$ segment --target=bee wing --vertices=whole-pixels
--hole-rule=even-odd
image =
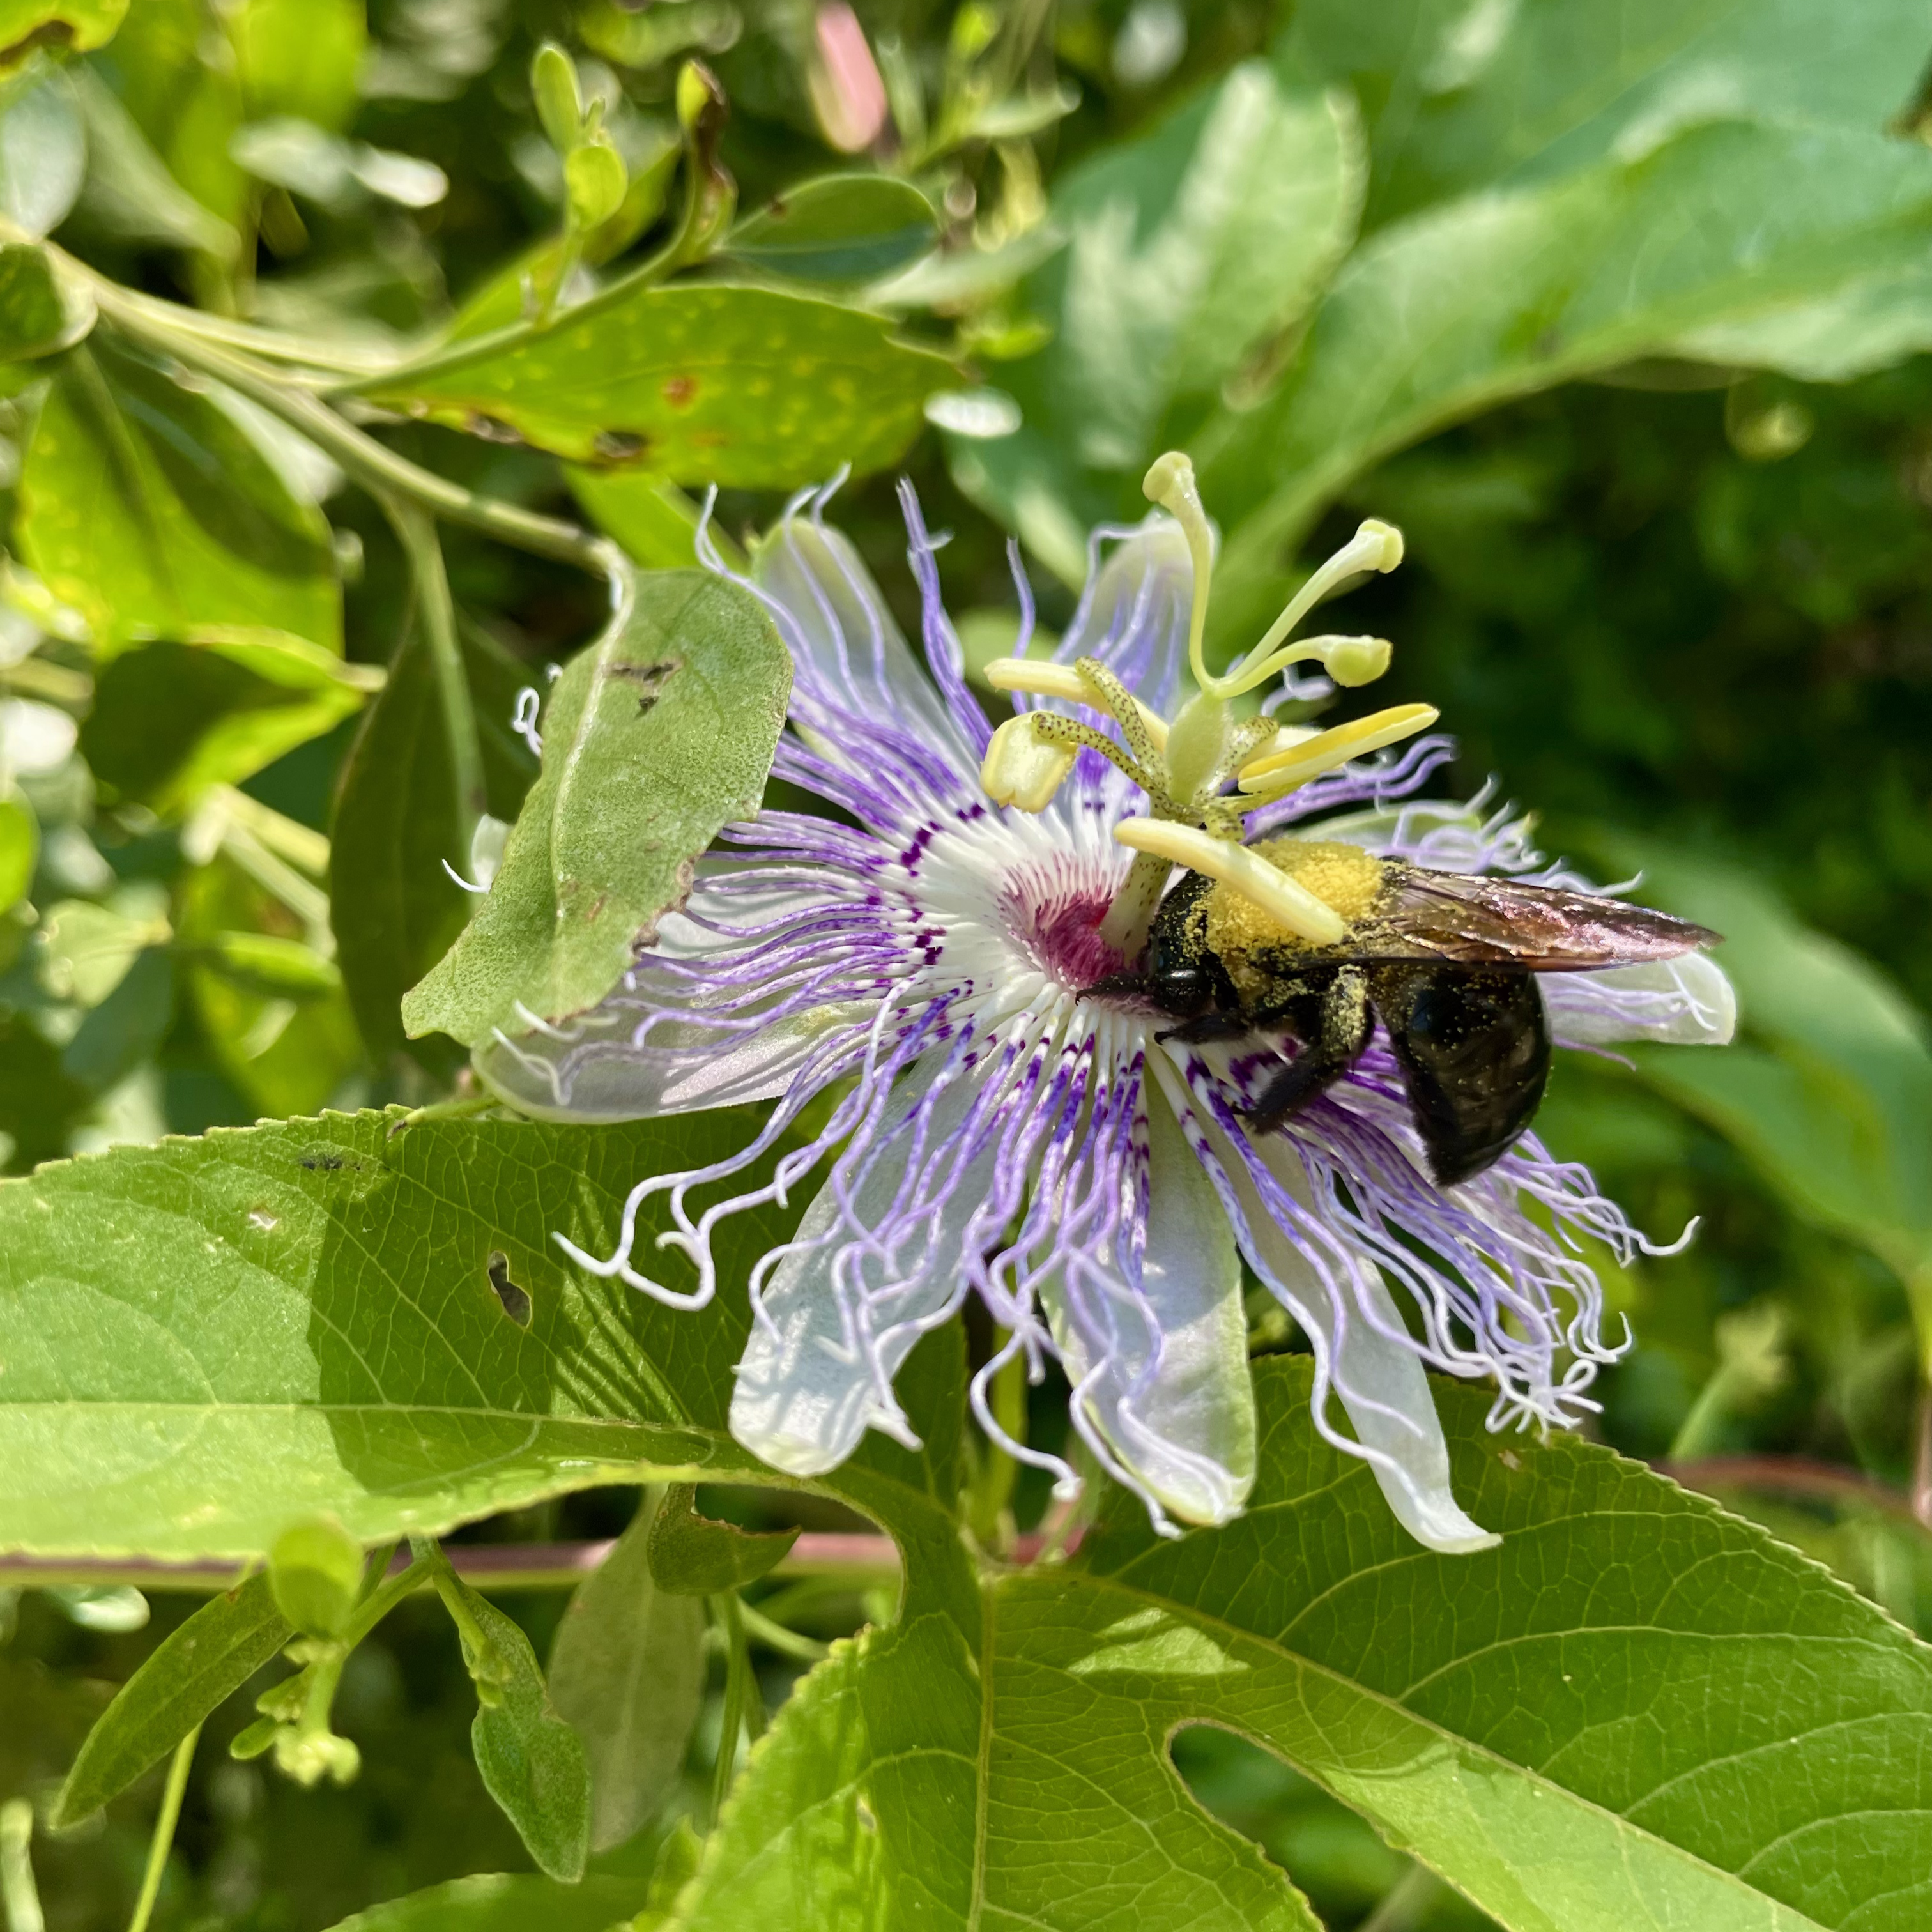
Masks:
[[[1459,874],[1407,866],[1394,884],[1392,896],[1373,915],[1373,930],[1363,933],[1360,957],[1445,959],[1464,963],[1510,963],[1539,971],[1586,970],[1674,956],[1716,942],[1720,935],[1696,924],[1621,900],[1500,878]]]

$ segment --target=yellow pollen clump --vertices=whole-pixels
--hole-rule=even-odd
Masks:
[[[1371,912],[1382,891],[1384,862],[1358,846],[1285,837],[1262,842],[1252,848],[1254,852],[1329,906],[1352,926]],[[1310,943],[1282,925],[1255,902],[1226,884],[1217,884],[1207,900],[1204,939],[1209,950],[1225,962],[1237,961],[1258,947],[1282,947],[1306,952]]]

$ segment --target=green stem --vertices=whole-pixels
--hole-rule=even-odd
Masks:
[[[201,1728],[198,1724],[178,1744],[170,1766],[154,1830],[142,1887],[129,1922],[128,1932],[146,1932],[172,1846],[191,1764]]]
[[[320,370],[336,376],[368,377],[380,376],[398,365],[403,358],[378,352],[361,353],[311,339],[266,329],[122,288],[121,294],[130,304],[145,310],[160,326],[194,335],[213,344],[240,350],[267,360]]]
[[[740,1601],[738,1607],[746,1633],[776,1652],[806,1663],[818,1662],[830,1654],[830,1646],[794,1631],[761,1613],[752,1606]]]
[[[0,1806],[0,1904],[4,1904],[9,1932],[44,1932],[44,1922],[31,1861],[30,1845],[34,1825],[34,1811],[30,1801],[16,1798]]]
[[[1415,1864],[1390,1888],[1374,1912],[1358,1927],[1358,1932],[1408,1932],[1420,1924],[1442,1887],[1442,1882],[1431,1870]]]
[[[608,540],[592,537],[573,525],[470,490],[412,463],[350,424],[319,398],[175,321],[156,319],[150,304],[136,304],[118,286],[71,262],[73,272],[85,276],[101,312],[134,339],[237,390],[309,437],[373,494],[399,494],[438,516],[471,526],[509,544],[608,578],[620,554]]]
[[[710,1808],[711,1828],[715,1831],[735,1773],[739,1738],[750,1717],[750,1702],[756,1696],[742,1606],[735,1591],[712,1598],[710,1604],[726,1638],[727,1676]]]
[[[409,560],[424,636],[434,668],[448,741],[460,844],[458,859],[466,863],[470,835],[488,808],[480,736],[459,640],[442,552],[434,520],[422,508],[390,494],[380,493],[377,500],[396,530]]]

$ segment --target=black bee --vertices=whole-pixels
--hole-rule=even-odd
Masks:
[[[1349,922],[1342,940],[1314,946],[1282,926],[1252,899],[1208,876],[1190,871],[1162,901],[1152,925],[1144,971],[1103,979],[1082,995],[1142,997],[1184,1023],[1158,1037],[1192,1042],[1285,1032],[1299,1044],[1247,1114],[1257,1130],[1274,1130],[1346,1072],[1366,1047],[1379,1016],[1403,1072],[1408,1102],[1436,1180],[1447,1186],[1489,1168],[1527,1129],[1544,1096],[1551,1048],[1536,972],[1586,970],[1672,957],[1715,942],[1720,936],[1701,926],[1616,899],[1490,877],[1435,872],[1341,844],[1283,837],[1256,846],[1256,853],[1306,886]]]

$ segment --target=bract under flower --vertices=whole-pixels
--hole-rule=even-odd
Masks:
[[[1057,1360],[1071,1386],[1071,1419],[1095,1462],[1142,1496],[1159,1526],[1226,1521],[1246,1500],[1256,1458],[1241,1262],[1295,1317],[1316,1356],[1317,1425],[1338,1446],[1369,1460],[1400,1520],[1430,1547],[1464,1551],[1493,1540],[1458,1508],[1424,1367],[1495,1384],[1492,1424],[1574,1422],[1598,1367],[1625,1345],[1604,1337],[1600,1288],[1572,1242],[1586,1234],[1624,1258],[1649,1246],[1579,1168],[1553,1161],[1532,1135],[1475,1180],[1445,1190],[1428,1178],[1393,1057],[1378,1040],[1342,1080],[1274,1134],[1251,1135],[1241,1114],[1285,1049],[1156,1042],[1162,1023],[1129,1002],[1078,996],[1126,964],[1100,929],[1130,864],[1113,830],[1148,801],[1115,763],[1088,748],[1037,813],[994,806],[979,777],[992,735],[940,598],[934,550],[908,489],[903,498],[924,619],[922,670],[850,543],[824,521],[825,497],[799,499],[758,554],[752,578],[796,660],[791,725],[773,770],[845,814],[845,820],[775,810],[733,828],[626,982],[592,1012],[478,1054],[484,1079],[520,1108],[554,1118],[602,1120],[770,1101],[766,1126],[738,1156],[709,1168],[640,1181],[611,1254],[574,1258],[677,1306],[702,1306],[716,1287],[712,1238],[722,1220],[824,1173],[791,1240],[763,1258],[750,1279],[755,1319],[730,1411],[734,1434],[773,1466],[805,1476],[836,1467],[868,1427],[912,1439],[892,1380],[918,1339],[976,1294],[1009,1340],[974,1382],[975,1412],[995,1434],[988,1379],[1017,1352],[1036,1377]],[[1405,802],[1450,754],[1438,737],[1329,771],[1250,818],[1256,837],[1322,818],[1321,834],[1441,868],[1551,878],[1507,814]],[[1094,660],[1164,718],[1186,696],[1192,562],[1181,531],[1162,516],[1096,534],[1089,584],[1055,658]],[[1732,1012],[1721,973],[1697,959],[1546,983],[1555,1030],[1573,1043],[1727,1037]],[[635,1251],[639,1209],[662,1194],[669,1215],[655,1256]],[[1023,1443],[1007,1444],[1072,1489],[1072,1469]],[[812,1101],[836,1097],[802,1145],[791,1137]],[[1033,611],[1016,554],[1024,654]]]

